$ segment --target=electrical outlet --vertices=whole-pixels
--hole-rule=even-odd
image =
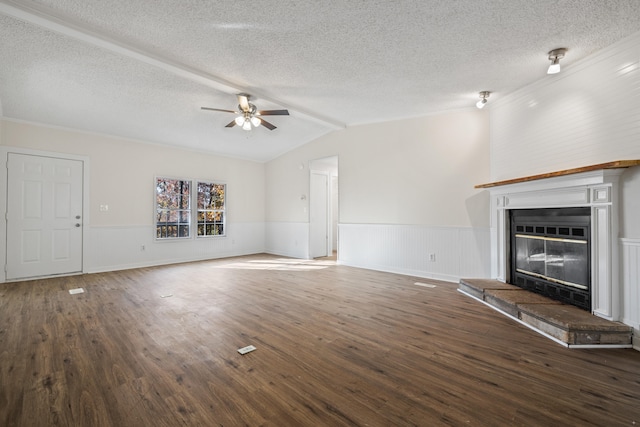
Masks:
[[[141,251],[145,251],[146,249],[145,245],[143,245],[145,244],[141,245],[140,249]]]
[[[434,262],[436,261],[436,257],[435,253],[431,253],[430,255],[429,253],[429,260],[430,262]]]

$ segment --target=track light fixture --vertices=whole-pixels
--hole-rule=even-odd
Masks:
[[[476,107],[480,109],[482,109],[488,101],[487,100],[491,93],[490,91],[482,91],[478,93],[481,99],[476,103]]]
[[[564,57],[568,49],[564,48],[560,48],[552,50],[548,53],[548,57],[551,63],[548,69],[547,74],[554,74],[559,73],[561,69],[559,61]]]

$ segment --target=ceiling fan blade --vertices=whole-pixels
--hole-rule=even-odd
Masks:
[[[262,125],[270,130],[272,130],[277,129],[275,128],[277,127],[272,124],[261,118],[259,118],[261,122],[261,126]]]
[[[282,110],[265,110],[259,111],[258,110],[257,115],[262,115],[266,116],[267,115],[289,115],[289,114],[288,110],[284,109]]]
[[[245,94],[238,94],[237,97],[239,104],[240,107],[243,112],[248,111],[250,110],[249,99],[249,95]]]
[[[232,121],[225,126],[225,127],[230,128],[235,126],[236,124],[235,120]]]
[[[232,113],[239,114],[238,112],[231,110],[221,109],[206,107],[201,107],[201,109],[206,110],[223,112],[227,112]]]

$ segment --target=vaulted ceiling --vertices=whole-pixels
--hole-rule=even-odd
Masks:
[[[249,1],[159,0],[0,0],[0,114],[7,119],[45,124],[265,162],[333,130],[355,125],[468,109],[476,103],[479,91],[490,90],[494,99],[547,76],[547,52],[558,47],[570,48],[562,64],[564,68],[640,30],[640,2],[636,0],[397,0]],[[250,93],[258,109],[289,109],[291,116],[270,116],[269,121],[278,127],[272,131],[262,127],[247,132],[238,127],[224,128],[235,116],[228,113],[201,110],[201,106],[237,110],[236,93]]]

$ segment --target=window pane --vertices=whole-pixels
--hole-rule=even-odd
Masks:
[[[225,185],[223,184],[219,184],[198,182],[198,209],[224,209]]]
[[[226,186],[225,184],[221,184],[202,182],[197,182],[197,208],[198,236],[213,236],[224,235],[224,221]]]
[[[212,189],[214,196],[212,199],[212,208],[217,209],[224,209],[225,195],[225,186],[223,185],[214,184]]]
[[[190,202],[190,181],[185,180],[162,178],[157,178],[156,183],[156,236],[158,239],[177,238],[185,238],[190,236],[190,219],[191,215]]]

